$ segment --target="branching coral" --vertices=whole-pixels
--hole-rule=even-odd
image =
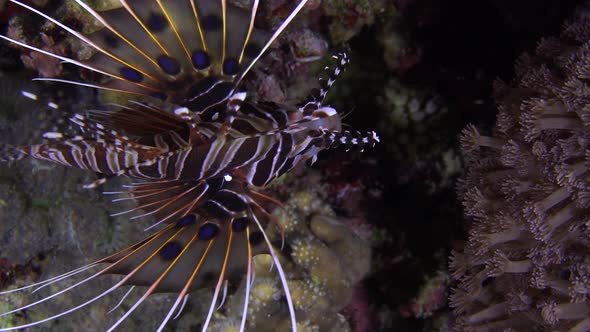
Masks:
[[[590,93],[588,82],[590,71],[590,18],[581,15],[566,26],[560,36],[541,41],[534,55],[523,55],[516,64],[516,79],[509,85],[499,82],[495,85],[495,95],[499,108],[496,126],[491,135],[485,135],[472,125],[463,130],[462,141],[468,172],[460,181],[459,190],[470,224],[468,241],[463,250],[454,253],[450,265],[458,286],[453,290],[450,301],[458,317],[459,326],[465,331],[527,331],[549,329],[556,331],[588,331],[590,327],[590,258],[589,190],[590,186]]]

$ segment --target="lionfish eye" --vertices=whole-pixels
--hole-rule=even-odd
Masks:
[[[219,231],[219,227],[215,224],[211,223],[207,223],[200,227],[198,234],[198,238],[201,240],[208,241],[212,239],[217,235]]]

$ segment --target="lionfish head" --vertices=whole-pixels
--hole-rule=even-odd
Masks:
[[[258,102],[239,89],[246,74],[306,4],[306,0],[297,3],[275,31],[264,31],[255,27],[259,1],[251,0],[248,8],[239,8],[223,0],[176,1],[120,0],[119,8],[98,12],[81,0],[75,0],[78,6],[96,19],[103,26],[99,31],[86,34],[21,1],[9,0],[56,25],[92,48],[95,52],[88,60],[78,60],[0,35],[2,39],[105,76],[99,84],[46,78],[40,80],[64,82],[80,86],[129,94],[131,101],[126,105],[117,105],[112,109],[79,113],[69,119],[77,129],[76,133],[50,132],[44,133],[45,143],[18,147],[2,146],[0,160],[11,161],[27,156],[100,173],[99,179],[85,186],[93,189],[113,177],[126,176],[139,180],[121,191],[104,193],[121,196],[114,201],[135,200],[138,206],[114,215],[138,212],[132,219],[149,216],[157,220],[149,229],[160,227],[156,232],[130,247],[80,268],[38,283],[0,293],[5,294],[24,290],[45,288],[82,276],[51,295],[0,315],[13,315],[51,300],[106,274],[120,275],[119,281],[98,294],[58,313],[24,325],[0,328],[5,331],[27,328],[68,315],[126,286],[133,292],[141,286],[145,291],[108,330],[116,328],[152,294],[159,292],[173,292],[174,301],[157,330],[162,329],[183,306],[190,293],[199,288],[209,287],[214,290],[203,326],[203,332],[209,327],[213,314],[223,300],[228,282],[236,283],[245,278],[245,292],[240,330],[246,327],[250,288],[254,279],[253,256],[264,253],[270,255],[283,288],[283,299],[287,304],[292,330],[296,330],[296,313],[280,258],[280,249],[267,234],[267,227],[278,226],[265,207],[281,204],[262,192],[262,188],[303,161],[315,158],[320,151],[337,146],[365,148],[378,142],[377,134],[342,131],[341,115],[334,109],[323,104],[327,92],[348,61],[345,53],[335,56],[335,65],[327,79],[320,80],[320,87],[302,107]],[[133,101],[134,95],[155,97],[163,101],[156,104]]]

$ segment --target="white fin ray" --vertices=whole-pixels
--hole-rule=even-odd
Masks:
[[[253,267],[252,250],[251,245],[249,241],[247,241],[248,262],[246,275],[245,292],[244,304],[243,309],[239,332],[243,332],[245,330],[245,326],[247,318],[249,302],[249,297],[251,289],[251,286],[253,282]],[[250,238],[250,230],[247,226],[246,233],[246,238]]]
[[[96,266],[99,262],[95,262],[73,270],[51,278],[32,284],[22,287],[5,291],[0,292],[0,295],[4,295],[21,291],[28,289],[38,287],[32,291],[33,293],[41,289],[46,286],[62,280],[69,277],[85,271],[91,268]]]
[[[252,32],[254,28],[255,19],[259,3],[259,0],[254,0],[252,6],[250,19],[250,23],[248,29],[247,35],[243,44],[239,59],[239,63],[242,63],[242,60],[244,56],[244,53],[246,46],[248,43],[252,34]]]
[[[143,248],[153,241],[157,236],[153,236],[150,238],[149,236],[147,241],[127,255],[102,269],[96,273],[57,292],[41,299],[21,307],[0,314],[1,317],[15,313],[22,310],[30,308],[54,298],[88,282],[99,276],[103,275],[121,262],[125,261],[129,257],[139,250]],[[30,323],[18,326],[7,328],[0,328],[0,331],[9,331],[26,328],[38,325],[66,315],[79,309],[84,307],[89,304],[94,302],[118,288],[122,285],[148,261],[146,260],[123,278],[112,287],[91,299],[79,305],[55,315]],[[118,254],[115,254],[73,271],[77,271],[83,269],[87,270],[89,268],[103,262]],[[50,279],[51,280],[58,278],[64,279],[65,276],[71,273],[71,272],[66,273],[66,274]],[[162,231],[163,232],[173,227],[172,225]],[[20,289],[20,290],[32,287],[31,285],[26,287]],[[44,284],[41,288],[46,286]],[[132,248],[133,246],[126,249]]]
[[[230,255],[233,237],[233,231],[229,229],[229,234],[226,251],[219,278],[218,279],[211,302],[205,322],[204,321],[202,332],[206,332],[211,320],[213,313],[215,309],[215,305],[224,280],[225,280],[225,274]]]
[[[84,35],[62,23],[54,18],[26,4],[16,0],[10,0],[10,1],[39,15],[63,29],[77,38],[91,46],[102,53],[112,58],[118,62],[136,70],[152,80],[157,81],[154,77],[142,70],[124,61],[95,43]],[[73,63],[79,66],[128,82],[130,82],[124,78],[110,73],[105,72],[84,64],[78,61],[57,55],[14,40],[4,36],[1,37],[33,50],[49,55],[64,61]],[[87,5],[83,2],[79,0],[74,0],[89,13],[94,16],[96,14],[98,17],[95,16],[101,23],[106,23],[105,28],[110,26],[103,20],[99,19],[100,15],[99,15]]]
[[[275,31],[271,37],[267,42],[262,48],[258,55],[252,60],[246,69],[242,72],[240,76],[236,81],[235,86],[237,87],[246,75],[262,56],[270,46],[286,28],[290,23],[306,4],[309,0],[301,0],[297,6],[281,24]]]
[[[157,70],[159,67],[157,61],[151,58],[151,57],[118,31],[111,25],[97,12],[81,0],[75,0],[84,10],[90,14],[100,22],[105,27],[130,46],[154,65]],[[147,73],[117,57],[105,50],[88,39],[89,38],[84,37],[85,39],[80,38],[94,47],[98,50],[107,55],[111,57],[117,61],[130,67],[134,69],[155,81],[158,80],[148,73]],[[77,34],[76,37],[81,38],[77,36]],[[88,42],[85,40],[89,40]]]
[[[292,330],[293,332],[297,332],[297,323],[296,319],[294,306],[292,298],[290,292],[286,276],[278,257],[273,246],[263,228],[262,225],[254,213],[253,212],[252,216],[255,222],[262,233],[271,255],[273,261],[276,266],[279,277],[281,281],[287,302],[288,307],[291,320]]]
[[[51,82],[64,83],[83,87],[92,88],[100,90],[110,91],[124,93],[134,94],[138,95],[142,95],[142,93],[133,91],[114,88],[93,84],[80,82],[71,80],[51,78],[33,78],[32,81],[40,81]]]
[[[176,314],[172,319],[175,320],[180,316],[184,309],[189,297],[189,294],[188,294],[183,297],[182,303]]]
[[[127,318],[148,296],[152,294],[157,287],[186,251],[198,236],[198,232],[195,232],[193,236],[179,254],[150,286],[140,299],[135,302],[131,308],[126,311],[124,315],[117,320],[114,324],[110,326],[107,332],[111,332]],[[160,247],[147,257],[143,262],[133,269],[130,273],[125,276],[125,278],[129,278],[140,269],[164,248],[164,246],[172,241],[182,233],[186,229],[182,229],[178,230],[164,242],[160,246]]]
[[[197,265],[193,271],[191,275],[185,284],[184,288],[182,289],[173,305],[159,327],[158,326],[157,332],[161,332],[171,317],[183,298],[187,295],[190,286],[194,280],[197,275],[207,256],[209,252],[212,247],[215,240],[213,238],[208,244],[206,248]]]
[[[111,309],[106,313],[109,314],[111,313],[119,307],[121,306],[121,305],[128,296],[134,290],[136,286],[131,286],[129,290],[128,290],[117,304]]]

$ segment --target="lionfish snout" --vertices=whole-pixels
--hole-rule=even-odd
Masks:
[[[342,116],[334,109],[323,104],[326,94],[348,61],[345,54],[335,55],[336,65],[325,80],[320,80],[320,89],[301,107],[259,102],[240,90],[242,81],[251,68],[306,4],[307,0],[299,1],[274,32],[255,29],[259,0],[253,0],[246,9],[233,6],[225,0],[174,1],[120,0],[118,8],[98,12],[81,0],[75,0],[78,6],[103,26],[99,31],[85,34],[38,9],[17,0],[10,1],[48,20],[94,50],[94,54],[87,60],[80,60],[51,52],[5,36],[0,37],[18,45],[105,76],[99,84],[55,79],[41,79],[127,94],[130,101],[124,105],[103,105],[100,111],[88,111],[71,117],[78,133],[49,132],[44,135],[46,143],[0,149],[0,161],[12,161],[27,156],[100,173],[100,178],[85,187],[94,188],[117,176],[127,176],[137,180],[120,191],[104,193],[118,196],[114,201],[134,200],[137,205],[116,215],[140,212],[129,219],[152,216],[156,221],[145,230],[159,227],[156,232],[124,250],[62,275],[34,284],[0,293],[6,294],[24,290],[54,287],[75,277],[80,279],[39,300],[4,313],[0,317],[17,314],[70,292],[105,274],[119,275],[120,279],[103,291],[55,314],[18,326],[1,326],[0,331],[29,328],[67,315],[107,296],[122,287],[131,287],[124,299],[140,285],[144,289],[108,330],[118,327],[153,293],[173,292],[173,301],[158,328],[160,332],[174,316],[179,316],[190,293],[199,288],[212,288],[212,295],[201,328],[207,330],[215,311],[222,307],[231,284],[245,283],[239,330],[244,331],[248,317],[250,289],[254,282],[254,257],[263,253],[271,257],[274,275],[280,283],[292,330],[297,331],[296,313],[277,243],[285,241],[284,232],[265,207],[281,204],[261,191],[264,187],[305,160],[315,159],[320,151],[338,146],[363,148],[379,142],[376,134],[342,131]],[[148,103],[132,100],[135,95],[160,99],[159,103]],[[270,236],[269,227],[276,227],[275,238]]]

